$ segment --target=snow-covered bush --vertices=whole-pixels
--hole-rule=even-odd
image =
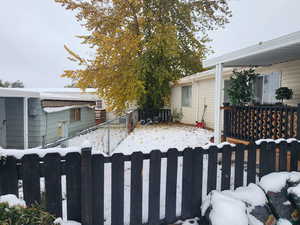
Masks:
[[[12,195],[5,195],[0,197],[0,224],[3,225],[54,225],[54,223],[55,217],[44,211],[40,206],[36,205],[35,205],[31,207],[26,207],[25,202],[22,200],[17,199],[16,196]]]

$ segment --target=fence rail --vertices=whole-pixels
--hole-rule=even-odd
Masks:
[[[169,109],[150,110],[143,110],[139,109],[138,111],[138,115],[139,121],[144,120],[146,120],[151,119],[152,121],[163,122],[171,122],[172,117],[171,116],[171,110]]]
[[[297,118],[300,118],[300,105],[296,107],[282,105],[270,106],[229,106],[229,104],[224,104],[224,136],[229,137],[241,139],[249,141],[254,141],[254,140],[270,138],[272,139],[285,138],[300,138],[300,120]]]
[[[138,110],[133,110],[133,111],[126,113],[126,115],[110,120],[89,128],[75,134],[75,135],[60,139],[52,143],[47,144],[43,144],[42,149],[52,148],[61,145],[65,145],[69,141],[77,137],[88,134],[95,131],[99,130],[103,130],[102,135],[99,134],[99,139],[101,138],[106,139],[103,142],[103,151],[107,153],[107,154],[111,154],[113,150],[117,147],[119,143],[125,139],[129,133],[133,131],[137,124],[138,120]],[[116,135],[114,131],[121,132],[124,134],[122,135]],[[119,140],[112,140],[117,138]]]
[[[200,147],[194,149],[188,148],[183,151],[171,149],[167,152],[153,151],[147,155],[137,151],[131,155],[115,154],[109,158],[99,154],[92,155],[90,148],[82,149],[81,153],[69,153],[63,157],[56,153],[51,153],[42,158],[37,155],[25,155],[21,160],[10,156],[0,163],[0,195],[9,194],[22,195],[28,204],[45,202],[46,210],[58,217],[62,216],[63,212],[62,195],[63,191],[62,176],[66,177],[66,207],[68,219],[78,221],[85,225],[97,225],[110,224],[115,225],[130,224],[130,225],[171,223],[179,218],[184,219],[200,215],[200,208],[203,197],[212,190],[219,189],[224,190],[231,189],[251,183],[256,183],[259,177],[275,171],[298,171],[298,165],[300,144],[297,140],[290,143],[284,141],[280,143],[270,142],[264,142],[259,145],[240,145],[234,146],[226,145],[221,148],[214,146],[204,149]],[[45,189],[42,196],[41,178],[44,178]],[[110,215],[106,215],[105,204],[110,205]],[[125,219],[124,210],[129,209],[128,221]],[[147,207],[147,216],[145,221],[143,211]],[[146,189],[144,182],[146,176],[149,181]],[[127,180],[130,176],[130,184],[124,185]],[[145,206],[145,196],[149,198]],[[20,190],[20,181],[23,187]]]

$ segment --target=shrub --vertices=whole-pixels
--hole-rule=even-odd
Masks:
[[[181,109],[178,113],[177,108],[175,108],[172,113],[172,116],[173,122],[180,122],[181,121],[183,117],[183,113]]]
[[[277,100],[281,100],[283,103],[283,100],[288,100],[292,98],[293,97],[293,93],[292,89],[290,89],[287,87],[282,87],[277,89],[275,95],[276,93],[276,98]]]
[[[251,69],[239,71],[235,70],[234,69],[233,74],[230,79],[230,83],[228,88],[225,91],[229,98],[229,100],[232,105],[244,105],[250,103],[253,99],[254,94],[253,91],[253,83],[258,74],[256,74],[255,70],[251,68]]]
[[[40,206],[36,205],[34,205],[30,207],[25,208],[20,206],[15,206],[11,207],[6,203],[0,203],[0,224],[3,225],[54,225],[54,223],[55,217],[44,211]]]

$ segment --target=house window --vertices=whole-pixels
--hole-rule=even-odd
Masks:
[[[192,86],[183,86],[182,89],[182,107],[191,107],[192,97]]]
[[[263,104],[272,104],[277,102],[275,95],[276,90],[280,87],[281,75],[281,73],[277,72],[272,72],[274,73],[259,76],[255,81],[254,86],[254,92],[255,102]]]
[[[96,103],[96,109],[98,110],[102,109],[102,100],[97,100]]]
[[[71,122],[80,121],[81,119],[81,109],[79,108],[75,108],[77,109],[71,109],[70,114],[70,120]]]

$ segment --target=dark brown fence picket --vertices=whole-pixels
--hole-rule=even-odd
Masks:
[[[66,176],[67,204],[67,215],[69,220],[80,221],[81,221],[81,155],[78,153],[68,153],[66,156],[65,168]]]
[[[123,224],[124,220],[124,155],[122,154],[114,154],[111,159],[112,159],[112,165],[111,172],[112,170],[111,185],[111,224],[114,225],[118,225]]]
[[[104,223],[104,156],[100,154],[96,154],[98,155],[93,155],[92,160],[92,169],[93,187],[92,191],[93,197],[93,225],[103,225]]]
[[[278,148],[279,154],[279,171],[286,171],[287,169],[287,157],[288,145],[286,141],[282,141],[279,145],[278,147],[279,149]]]
[[[29,206],[33,204],[40,204],[41,202],[40,178],[40,167],[39,156],[34,154],[30,155],[25,155],[23,158],[22,163],[23,161],[22,169],[23,181],[24,195],[24,199]]]
[[[176,200],[177,194],[177,183],[178,163],[178,150],[176,149],[169,149],[167,153],[167,168],[166,189],[166,209],[165,213],[166,221],[168,224],[174,222],[176,219],[176,208],[177,198]]]
[[[142,205],[143,199],[142,200],[143,194],[143,185],[142,181],[143,174],[142,176],[143,170],[143,153],[141,152],[136,152],[132,154],[131,159],[131,181],[130,202],[130,224],[133,225],[137,225],[142,224],[142,217],[143,203]]]
[[[290,161],[291,167],[290,165],[291,171],[297,171],[298,167],[298,162],[299,148],[300,146],[298,142],[296,141],[294,141],[290,143],[291,158]]]
[[[183,159],[182,180],[182,210],[181,214],[183,218],[191,218],[192,214],[192,210],[193,186],[193,150],[190,148],[188,148],[184,150],[183,155]]]
[[[260,161],[259,166],[260,164],[259,171],[259,178],[260,178],[268,173],[269,168],[268,167],[268,160],[269,162],[268,153],[269,153],[268,150],[267,146],[268,146],[267,142],[262,142],[259,146],[260,152],[259,157]]]
[[[161,152],[157,150],[150,152],[150,158],[149,189],[149,210],[148,217],[149,225],[155,225],[160,223],[160,192],[161,172]]]
[[[13,157],[9,156],[5,161],[0,164],[0,195],[11,194],[18,196],[18,172],[17,168],[16,159]]]
[[[59,154],[57,153],[50,153],[52,154],[48,154],[44,157],[45,185],[45,195],[46,207],[47,211],[56,216],[57,217],[62,217],[62,195],[61,174],[61,158]]]
[[[92,193],[93,189],[92,170],[92,160],[91,149],[89,148],[84,148],[83,150],[82,148],[81,159],[82,157],[81,164],[81,205],[82,203],[81,210],[81,216],[82,224],[85,225],[92,225],[93,223],[93,198]]]
[[[225,145],[222,149],[222,171],[221,186],[221,190],[226,190],[230,189],[231,171],[231,163],[232,151],[232,147],[229,145]]]
[[[247,158],[248,156],[247,163],[247,184],[254,183],[256,183],[256,160],[257,150],[256,145],[252,144],[248,146],[247,147]]]
[[[234,188],[236,188],[242,186],[243,186],[244,176],[244,161],[245,145],[239,144],[236,146],[235,157],[235,167],[234,184]]]
[[[207,182],[207,193],[211,192],[211,191],[216,189],[217,177],[217,166],[218,148],[215,146],[213,146],[208,149],[208,166],[207,171],[208,169]]]
[[[193,184],[192,191],[193,189],[192,196],[192,217],[200,216],[200,209],[202,202],[202,198],[203,178],[203,151],[205,151],[201,148],[196,148],[193,152],[193,163],[192,161],[193,169]]]

